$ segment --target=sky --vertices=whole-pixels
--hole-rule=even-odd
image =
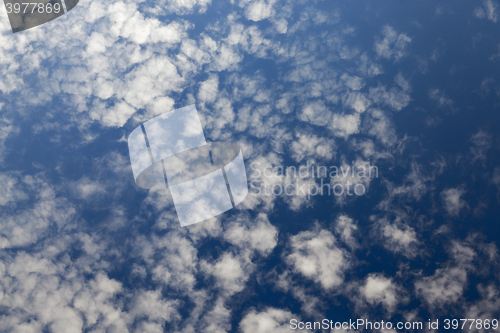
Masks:
[[[407,332],[446,332],[445,320],[471,318],[491,321],[500,319],[499,213],[500,193],[499,123],[500,119],[500,4],[499,0],[472,1],[408,1],[196,0],[120,1],[82,0],[69,13],[40,26],[13,34],[3,4],[0,13],[0,332],[121,332],[206,332],[271,333],[294,332],[290,322],[346,321],[364,318],[380,322],[424,322],[424,329]],[[234,142],[242,148],[250,192],[242,203],[215,218],[181,228],[169,189],[142,189],[135,184],[127,144],[128,134],[149,119],[192,104],[196,106],[207,142]],[[291,174],[279,170],[310,170],[311,166],[345,170],[377,170],[370,177],[341,171],[337,175]],[[362,332],[354,328],[299,330],[303,332]],[[325,184],[344,191],[338,194],[310,192]],[[439,321],[439,329],[428,328],[428,321]],[[492,332],[476,325],[470,332]],[[372,332],[403,332],[380,328]]]

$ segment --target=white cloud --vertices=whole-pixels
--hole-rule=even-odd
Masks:
[[[454,240],[451,244],[450,248],[448,251],[452,259],[457,263],[464,267],[468,266],[477,256],[473,248],[469,246],[466,242],[462,242]],[[474,241],[474,238],[469,236],[468,239]]]
[[[299,211],[302,207],[311,205],[308,189],[309,187],[313,188],[317,185],[316,181],[312,176],[308,175],[305,177],[301,177],[299,173],[295,176],[292,171],[284,180],[283,186],[285,191],[292,194],[287,196],[285,192],[284,200],[288,203],[290,209],[294,211]],[[315,192],[311,190],[311,192]]]
[[[261,0],[255,1],[244,1],[248,4],[246,4],[245,14],[246,18],[252,21],[260,21],[269,18],[274,14],[274,10],[273,6],[276,0],[267,0],[269,1]]]
[[[397,61],[406,55],[406,49],[407,45],[411,42],[411,38],[404,34],[403,33],[399,34],[390,26],[387,25],[383,27],[382,32],[384,36],[382,40],[375,41],[374,48],[376,52],[379,56],[389,59],[393,58]]]
[[[239,324],[239,327],[243,333],[283,333],[290,332],[290,320],[297,317],[288,311],[274,308],[268,308],[259,312],[252,310],[243,317]]]
[[[224,291],[227,295],[231,295],[240,291],[245,287],[245,285],[249,278],[249,274],[253,269],[253,264],[249,261],[247,257],[237,257],[230,253],[223,253],[219,259],[212,263],[210,263],[204,260],[201,262],[201,266],[204,272],[214,276],[220,289]]]
[[[263,189],[273,187],[275,184],[279,186],[283,185],[284,180],[284,176],[273,173],[266,172],[266,169],[272,168],[273,165],[283,165],[282,157],[275,153],[271,153],[264,156],[257,156],[253,159],[249,161],[251,171],[248,171],[249,189],[252,193],[248,195],[241,205],[248,209],[256,209],[257,207],[264,211],[270,211],[274,206],[275,200],[277,197],[273,195],[265,195]],[[260,196],[256,189],[261,189]]]
[[[322,126],[326,126],[330,122],[332,118],[332,114],[325,105],[323,101],[317,101],[319,102],[309,103],[303,107],[302,112],[299,116],[299,119],[305,122],[308,122],[314,125]]]
[[[234,222],[229,225],[224,233],[224,238],[231,243],[244,249],[254,249],[267,256],[273,248],[277,245],[278,229],[270,223],[266,214],[260,213],[254,220],[246,216],[239,218]]]
[[[209,102],[214,102],[217,96],[218,92],[219,81],[218,76],[212,76],[207,80],[200,83],[200,88],[198,94],[198,99],[203,103]]]
[[[371,274],[366,277],[364,285],[360,286],[359,292],[369,304],[373,305],[382,304],[388,312],[393,312],[398,304],[404,300],[402,289],[401,287],[396,285],[391,279],[379,274]]]
[[[402,185],[398,186],[393,186],[390,182],[386,182],[390,196],[405,196],[413,199],[418,201],[428,192],[429,182],[435,179],[434,175],[430,176],[423,175],[420,170],[421,166],[416,163],[412,163],[410,173],[406,176]]]
[[[415,288],[417,295],[423,298],[431,308],[437,307],[441,307],[448,304],[457,302],[462,296],[466,286],[467,280],[467,274],[465,270],[459,267],[450,267],[448,268],[440,268],[435,271],[434,275],[427,277],[425,277],[415,282]]]
[[[364,87],[365,83],[363,79],[357,76],[352,76],[346,73],[342,75],[341,78],[350,89],[355,90],[359,90]]]
[[[445,107],[443,106],[452,107],[453,105],[453,101],[446,96],[444,92],[442,92],[439,88],[429,89],[429,94],[430,98],[436,101],[440,107]]]
[[[488,285],[481,284],[477,286],[478,291],[481,296],[481,298],[471,304],[470,303],[465,306],[465,312],[467,318],[476,318],[485,320],[491,318],[497,318],[500,307],[500,294],[497,286],[492,283]]]
[[[411,90],[411,86],[409,80],[408,80],[400,73],[398,73],[395,78],[395,82],[399,85],[404,92],[410,92]]]
[[[366,193],[369,189],[372,179],[378,177],[378,170],[376,166],[372,166],[369,161],[358,158],[349,165],[343,158],[342,164],[334,169],[329,169],[330,175],[335,175],[330,179],[331,193],[336,193],[335,198],[338,202],[342,202],[347,198],[355,198]]]
[[[477,133],[472,136],[470,140],[474,146],[469,149],[474,156],[473,161],[479,160],[486,161],[486,154],[490,148],[492,140],[492,138],[490,134],[480,129]]]
[[[496,166],[498,167],[495,167],[492,180],[493,184],[495,184],[500,190],[500,167]]]
[[[186,238],[174,233],[170,233],[160,238],[153,238],[153,242],[145,239],[139,239],[138,244],[138,248],[142,251],[141,255],[152,267],[152,271],[153,279],[160,283],[185,290],[192,290],[196,282],[195,275],[197,268],[198,261],[197,250],[192,242]],[[160,258],[155,260],[158,255]]]
[[[0,181],[5,187],[0,195],[0,199],[3,205],[10,204],[16,206],[18,201],[28,201],[29,205],[17,210],[14,210],[15,214],[9,214],[8,211],[0,215],[2,219],[0,226],[0,248],[4,249],[34,244],[40,239],[46,236],[52,229],[61,230],[72,223],[75,215],[75,208],[69,203],[67,199],[57,196],[55,189],[41,177],[26,176],[21,179],[19,175],[13,174],[0,174]]]
[[[411,258],[416,256],[419,243],[415,229],[402,221],[398,218],[392,223],[384,218],[377,221],[375,227],[378,234],[378,238],[382,240],[384,247],[388,250],[395,253],[401,253],[407,257]]]
[[[458,216],[463,208],[467,207],[466,202],[461,198],[465,192],[465,190],[458,188],[451,188],[441,191],[441,195],[444,207],[448,213],[452,216]]]
[[[375,88],[370,88],[369,92],[370,99],[375,103],[386,105],[396,111],[400,111],[408,105],[411,99],[407,93],[396,88],[391,88],[388,92],[385,86],[379,86]]]
[[[340,239],[352,249],[359,247],[359,243],[354,236],[358,231],[358,227],[356,222],[351,218],[346,215],[340,215],[335,221],[335,234],[339,235]]]
[[[158,7],[162,7],[165,5],[168,12],[174,12],[177,14],[189,14],[193,12],[196,7],[198,7],[198,11],[201,13],[205,12],[208,6],[211,2],[211,0],[171,0],[167,1],[162,1]]]
[[[483,7],[477,7],[474,12],[475,16],[478,18],[483,19],[485,18],[492,21],[492,22],[496,23],[499,15],[497,10],[498,6],[497,2],[493,0],[485,0],[483,3]]]
[[[141,108],[153,101],[154,98],[164,96],[167,91],[179,90],[178,86],[182,84],[183,80],[177,71],[176,67],[168,57],[162,57],[158,56],[150,59],[141,66],[129,73],[125,76],[127,89],[123,96],[120,92],[118,95],[135,108]]]
[[[372,139],[363,139],[359,140],[355,138],[350,141],[350,145],[355,151],[359,151],[365,159],[371,160],[375,162],[379,159],[383,159],[392,158],[392,154],[387,151],[377,149],[375,143]]]
[[[176,308],[178,304],[176,301],[163,299],[160,289],[157,290],[145,291],[137,291],[132,308],[129,313],[135,317],[142,318],[146,318],[150,321],[154,321],[161,325],[164,321],[169,321],[173,318],[180,318]]]
[[[24,200],[28,198],[28,196],[25,192],[21,190],[22,184],[21,184],[18,176],[14,174],[4,173],[0,173],[0,206],[4,206],[12,202],[16,202],[20,200]]]
[[[441,268],[437,268],[434,275],[418,279],[415,283],[416,294],[426,302],[431,311],[453,307],[458,307],[465,314],[483,319],[498,313],[498,287],[488,278],[486,283],[474,283],[477,276],[486,277],[492,272],[496,272],[498,268],[498,250],[494,243],[486,243],[484,235],[477,233],[470,233],[465,240],[452,239],[446,248],[450,259]],[[478,291],[480,296],[471,298],[464,293],[470,288],[474,292]],[[469,281],[474,284],[468,285]]]
[[[85,200],[91,199],[95,199],[99,195],[106,193],[105,186],[98,181],[94,181],[86,177],[85,177],[75,182],[70,185],[71,188],[77,196]]]
[[[224,298],[219,298],[216,302],[214,308],[206,314],[202,320],[203,331],[209,333],[217,333],[228,332],[231,327],[230,319],[231,321],[231,311],[225,306],[224,302]]]
[[[382,66],[374,62],[370,59],[366,53],[364,53],[359,57],[358,64],[358,71],[363,74],[369,76],[367,77],[371,77],[382,74],[383,72]]]
[[[331,289],[337,287],[343,283],[344,279],[344,272],[350,267],[350,263],[348,255],[346,251],[338,247],[336,239],[329,231],[317,228],[314,230],[302,232],[290,238],[291,253],[286,256],[286,262],[297,272],[302,274],[307,277],[312,279],[326,289]]]
[[[12,332],[16,331],[37,332],[47,329],[53,332],[81,332],[90,327],[98,331],[115,330],[123,332],[127,331],[127,316],[120,310],[120,306],[115,297],[123,292],[122,285],[118,282],[109,278],[102,272],[98,270],[93,271],[94,278],[86,281],[77,265],[71,262],[68,255],[59,256],[59,244],[53,244],[37,254],[28,254],[22,251],[12,255],[4,255],[0,264],[0,286],[3,292],[0,301],[0,306],[8,310],[0,323],[0,330]]]
[[[358,92],[348,92],[350,93],[344,95],[342,101],[345,106],[348,106],[353,109],[357,112],[359,113],[363,113],[372,103],[365,95],[365,94]]]
[[[319,137],[313,134],[309,134],[298,132],[297,131],[296,136],[298,140],[292,142],[291,150],[292,156],[297,162],[302,161],[305,157],[316,159],[324,159],[329,160],[333,157],[335,153],[336,147],[333,140]]]
[[[74,119],[82,123],[89,116],[107,126],[123,126],[138,108],[146,108],[150,114],[158,114],[158,108],[171,107],[165,97],[169,92],[178,90],[183,85],[183,81],[177,73],[177,64],[172,64],[172,59],[166,56],[170,47],[188,38],[186,32],[192,26],[184,20],[175,20],[165,24],[154,18],[146,17],[140,12],[136,4],[122,2],[110,4],[95,1],[91,3],[82,2],[68,15],[52,22],[49,34],[47,25],[38,27],[28,36],[24,33],[22,45],[18,40],[22,34],[6,35],[0,51],[3,59],[20,56],[19,62],[31,64],[21,67],[11,67],[12,73],[5,73],[6,65],[1,65],[4,78],[12,77],[9,87],[11,98],[15,98],[21,86],[14,82],[23,82],[25,76],[33,72],[35,76],[27,91],[31,104],[47,104],[56,95],[65,93],[67,97],[63,99],[63,104],[72,104],[67,109],[79,111]],[[33,71],[32,67],[39,68],[48,60],[59,65],[45,74],[44,70]],[[177,4],[198,3],[198,1],[178,1]],[[82,53],[83,57],[77,61],[74,55]],[[65,43],[56,43],[64,35]],[[39,33],[51,38],[38,38]],[[18,111],[22,112],[25,107],[19,105]],[[25,48],[30,48],[33,52],[25,52]],[[96,32],[95,23],[99,28]],[[70,32],[67,27],[73,27]]]
[[[281,19],[275,20],[273,22],[278,32],[283,34],[287,32],[288,30],[288,23],[286,19],[282,18]]]
[[[397,137],[395,129],[391,121],[383,111],[376,109],[372,109],[370,112],[370,117],[365,118],[366,127],[368,128],[368,134],[375,136],[378,139],[386,146],[392,146],[397,142]]]
[[[228,18],[230,26],[230,32],[228,36],[222,40],[231,46],[241,46],[242,50],[250,54],[254,54],[260,58],[265,58],[271,50],[273,45],[271,39],[263,37],[268,35],[264,33],[255,26],[246,26],[234,20],[234,16],[230,15]]]
[[[212,140],[220,139],[222,129],[227,126],[231,126],[235,117],[233,102],[229,99],[225,97],[221,97],[216,100],[211,109],[209,114],[208,112],[203,114],[204,122],[203,130],[211,130],[206,137]]]
[[[331,127],[336,137],[341,137],[347,140],[350,135],[355,134],[359,132],[360,119],[360,115],[357,113],[353,114],[334,114],[332,122]]]
[[[0,120],[0,166],[3,162],[5,157],[5,155],[8,151],[7,145],[6,142],[9,136],[18,132],[19,132],[19,129],[13,125],[11,121],[10,121],[5,118],[1,119]],[[0,103],[0,112],[2,109],[3,105],[4,104]]]
[[[100,104],[93,108],[90,112],[90,117],[95,120],[100,120],[103,125],[113,127],[120,127],[124,125],[128,120],[136,111],[136,109],[125,102],[120,102],[109,109],[105,104]]]

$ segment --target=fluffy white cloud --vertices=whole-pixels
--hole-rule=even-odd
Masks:
[[[231,243],[244,249],[254,249],[267,256],[273,248],[277,245],[277,240],[278,232],[277,228],[270,223],[266,214],[260,213],[255,219],[251,219],[246,216],[239,218],[228,226],[224,233],[223,237]]]
[[[383,246],[388,250],[395,253],[401,253],[410,258],[414,257],[418,254],[417,250],[419,243],[415,229],[398,219],[392,223],[391,223],[385,219],[382,219],[376,222],[376,227],[378,236],[383,242]]]
[[[490,134],[480,129],[477,133],[472,136],[470,140],[473,145],[470,149],[471,152],[474,156],[473,161],[479,160],[486,161],[486,154],[491,146],[492,138]]]
[[[331,289],[337,287],[343,283],[344,279],[344,273],[350,266],[350,260],[347,252],[338,246],[335,238],[331,232],[317,228],[314,230],[302,232],[290,238],[291,253],[286,256],[287,263],[297,272],[302,274],[307,277],[312,279],[326,289]]]
[[[358,158],[350,164],[352,165],[347,164],[344,158],[342,160],[342,164],[334,169],[329,170],[331,175],[334,176],[330,179],[331,193],[335,193],[335,199],[342,203],[347,198],[354,198],[365,194],[369,189],[372,179],[378,177],[378,169],[376,166],[372,166],[369,161]]]
[[[443,106],[452,107],[453,105],[453,101],[449,98],[448,98],[444,92],[443,92],[438,88],[434,88],[429,90],[429,94],[430,98],[436,101],[440,107],[445,107]]]
[[[198,98],[202,103],[207,102],[214,102],[217,96],[218,92],[219,80],[217,76],[212,76],[207,80],[201,83],[200,84],[200,88],[198,94]]]
[[[483,7],[477,7],[474,12],[475,16],[482,19],[485,18],[495,23],[497,22],[499,14],[498,13],[498,5],[496,1],[492,0],[485,0],[483,3]]]
[[[246,18],[252,21],[260,21],[269,18],[274,14],[274,10],[273,6],[276,0],[267,0],[269,1],[263,0],[251,1],[245,0],[247,1],[241,1],[241,4],[245,3],[245,14]]]
[[[415,282],[415,289],[417,294],[424,299],[431,308],[443,306],[450,303],[455,303],[460,298],[461,298],[465,289],[467,281],[467,274],[465,270],[459,267],[449,267],[447,268],[440,268],[435,271],[434,275],[427,277],[425,277]]]
[[[18,128],[13,125],[12,122],[4,118],[5,119],[0,119],[0,166],[4,160],[4,156],[7,152],[8,151],[6,142],[9,136],[18,132]],[[3,104],[4,103],[0,103],[0,111],[2,110]]]
[[[391,279],[379,274],[371,274],[366,277],[364,285],[360,287],[359,291],[366,301],[368,303],[372,305],[381,304],[389,312],[393,312],[401,301],[404,301],[403,293],[400,286],[397,286]]]
[[[197,270],[198,258],[196,249],[191,241],[184,237],[175,233],[170,233],[162,237],[153,239],[153,243],[145,239],[139,239],[138,244],[138,248],[142,251],[141,255],[152,267],[153,279],[164,284],[185,290],[191,290],[194,286],[196,282],[195,274]],[[155,260],[159,256],[161,257]]]
[[[363,79],[357,76],[352,76],[346,73],[342,75],[341,78],[350,89],[355,90],[359,90],[364,87],[365,83]]]
[[[450,259],[445,264],[443,268],[438,268],[433,275],[418,279],[415,283],[415,288],[416,294],[424,300],[431,309],[436,308],[443,308],[447,305],[456,303],[462,299],[467,286],[469,274],[475,271],[477,262],[481,262],[484,264],[478,266],[488,266],[496,260],[496,249],[487,249],[482,241],[473,235],[469,235],[465,241],[459,241],[455,240],[451,242],[448,251]],[[478,261],[478,255],[473,247],[481,249],[487,255],[482,257]]]
[[[407,45],[411,42],[411,38],[406,35],[402,33],[398,34],[391,26],[385,25],[382,30],[383,35],[383,39],[376,41],[374,45],[374,49],[379,56],[390,59],[393,58],[397,61],[406,55],[406,49]]]
[[[370,88],[370,93],[369,95],[372,101],[379,104],[386,105],[396,111],[400,111],[401,110],[408,105],[411,99],[409,95],[405,92],[395,88],[393,88],[387,91],[385,86],[381,86],[374,88]]]
[[[355,249],[360,245],[354,236],[358,231],[358,227],[356,222],[351,218],[346,215],[340,215],[335,221],[335,231],[339,236],[342,241],[348,245],[351,249]]]
[[[70,185],[73,190],[75,195],[85,200],[96,198],[96,196],[101,195],[105,193],[105,186],[101,183],[97,181],[94,181],[86,177],[85,177],[75,182]]]
[[[10,173],[0,173],[0,206],[4,206],[12,202],[14,203],[19,200],[23,200],[28,198],[28,196],[25,192],[21,190],[22,185],[20,184],[20,180],[18,175]]]
[[[273,308],[268,308],[259,312],[252,310],[244,316],[244,318],[240,321],[239,326],[243,333],[253,333],[257,332],[262,333],[284,333],[290,331],[290,319],[297,318],[290,311]]]
[[[415,163],[411,163],[411,172],[405,177],[403,184],[399,186],[395,186],[388,182],[386,183],[388,188],[389,194],[391,196],[405,196],[413,199],[418,201],[427,193],[428,189],[428,183],[435,179],[435,175],[424,175],[420,170],[421,166]]]
[[[348,106],[353,109],[357,112],[359,113],[363,113],[372,103],[365,95],[365,94],[358,92],[350,92],[346,94],[345,94],[342,101],[345,106]]]
[[[161,290],[143,291],[142,290],[137,292],[131,311],[129,313],[138,318],[146,318],[151,326],[152,322],[156,322],[162,326],[164,321],[169,321],[173,318],[180,318],[176,308],[179,303],[173,300],[164,299],[160,291]]]
[[[313,134],[309,134],[300,132],[296,132],[296,136],[298,140],[292,142],[291,148],[291,152],[294,159],[298,162],[302,161],[305,158],[319,159],[323,159],[330,160],[334,156],[336,147],[333,140],[320,137]]]
[[[444,207],[448,213],[452,216],[458,216],[461,210],[467,206],[466,202],[461,198],[466,191],[460,188],[451,188],[441,191],[441,195]]]
[[[497,285],[496,287],[493,283],[488,285],[478,285],[477,288],[481,298],[471,304],[467,304],[465,311],[467,318],[479,318],[484,320],[491,318],[497,318],[499,313],[500,305],[500,294]]]
[[[243,257],[235,256],[230,253],[224,253],[219,259],[212,263],[206,261],[202,261],[201,264],[202,269],[207,273],[214,276],[218,285],[227,295],[231,295],[240,291],[243,289],[249,277],[249,273],[253,270],[253,266],[247,257]]]
[[[0,301],[0,306],[9,310],[0,323],[0,329],[7,332],[14,331],[39,332],[46,329],[56,333],[63,332],[80,332],[91,327],[97,330],[118,330],[122,332],[127,332],[128,317],[121,311],[120,306],[115,297],[123,292],[121,283],[109,278],[102,271],[94,271],[94,278],[86,281],[76,265],[70,261],[68,254],[57,259],[58,253],[57,244],[52,245],[45,252],[31,255],[24,252],[20,252],[12,256],[4,257],[0,266],[0,286],[3,292]]]
[[[174,12],[178,14],[188,14],[193,12],[195,8],[198,8],[198,11],[201,13],[205,12],[208,6],[211,2],[211,0],[171,0],[167,1],[163,0],[157,5],[155,9],[159,7],[161,8],[165,5],[167,12]]]
[[[225,306],[224,302],[224,298],[218,298],[212,310],[207,313],[202,320],[203,330],[208,333],[217,333],[228,332],[231,327],[230,318],[231,320],[231,311]]]
[[[342,138],[347,139],[350,135],[355,134],[359,132],[360,118],[359,114],[355,113],[356,114],[334,114],[333,117],[331,127],[335,135]]]
[[[388,146],[392,146],[396,143],[397,137],[395,129],[391,121],[386,114],[382,111],[378,109],[371,109],[370,112],[370,117],[365,119],[366,126],[369,134],[374,136],[381,141],[384,145]]]
[[[17,41],[22,34],[4,35],[1,52],[4,59],[21,56],[20,62],[29,64],[29,66],[7,68],[7,62],[1,68],[2,72],[9,70],[3,77],[12,79],[9,85],[9,93],[14,97],[25,77],[34,71],[30,67],[38,68],[48,59],[63,66],[68,66],[69,70],[57,67],[46,73],[40,70],[28,88],[30,104],[46,104],[61,92],[68,95],[63,102],[71,105],[81,113],[75,118],[82,123],[87,115],[107,126],[122,126],[141,108],[147,109],[150,117],[172,107],[172,101],[164,96],[173,91],[179,91],[184,84],[186,65],[191,67],[190,73],[197,73],[200,61],[205,63],[213,55],[215,63],[222,60],[226,69],[228,62],[227,54],[235,53],[223,45],[217,46],[212,50],[203,42],[190,52],[186,46],[181,50],[181,55],[188,53],[192,58],[171,59],[171,48],[181,42],[185,45],[194,45],[187,37],[187,30],[193,25],[180,19],[164,24],[155,18],[147,17],[139,11],[137,4],[120,2],[108,4],[99,1],[90,3],[82,2],[71,13],[51,23],[57,27],[50,30],[46,24],[33,30],[39,33],[23,34],[23,45]],[[168,4],[183,7],[206,3],[207,1],[173,1]],[[66,25],[80,28],[68,31]],[[77,62],[75,54],[83,54]],[[31,90],[44,91],[35,95]],[[57,43],[62,37],[67,43]],[[24,52],[26,48],[32,48],[32,52]],[[45,34],[44,38],[38,39],[39,34]],[[198,57],[198,52],[204,55]],[[61,35],[54,32],[61,31]]]
[[[75,208],[65,198],[57,196],[54,188],[41,177],[26,176],[21,178],[18,174],[0,174],[0,182],[5,186],[0,195],[0,201],[3,206],[9,204],[16,207],[18,201],[23,201],[31,198],[30,205],[23,207],[23,209],[14,210],[15,214],[9,214],[10,210],[6,211],[0,215],[2,219],[0,226],[0,248],[4,249],[35,244],[37,240],[47,236],[50,230],[61,230],[74,222]]]
[[[408,80],[400,73],[398,73],[395,78],[395,82],[399,85],[404,92],[410,92],[411,90],[411,86],[409,80]]]
[[[308,122],[314,125],[323,126],[327,125],[331,120],[332,114],[325,105],[324,102],[316,102],[305,105],[301,113],[298,118],[303,121]]]

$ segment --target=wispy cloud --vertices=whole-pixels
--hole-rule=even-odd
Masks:
[[[477,7],[474,12],[475,16],[478,18],[483,19],[485,18],[492,21],[492,22],[496,23],[499,15],[497,10],[498,6],[497,2],[494,0],[485,0],[482,7]]]

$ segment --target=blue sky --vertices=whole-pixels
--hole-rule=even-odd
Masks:
[[[445,2],[233,0],[81,1],[70,13],[41,26],[13,35],[4,9],[0,19],[0,332],[290,332],[290,319],[309,321],[367,318],[394,322],[460,318],[500,319],[498,247],[499,233],[500,168],[498,131],[500,40],[499,36],[500,6],[499,0]],[[239,143],[250,176],[252,162],[262,171],[271,166],[376,166],[379,177],[354,179],[347,176],[333,179],[331,185],[356,181],[368,190],[362,196],[250,195],[237,208],[202,223],[180,228],[170,191],[140,189],[134,182],[126,139],[133,129],[155,116],[195,103],[208,141]],[[320,181],[313,178],[267,177],[260,175],[259,184],[276,187],[310,185]]]

